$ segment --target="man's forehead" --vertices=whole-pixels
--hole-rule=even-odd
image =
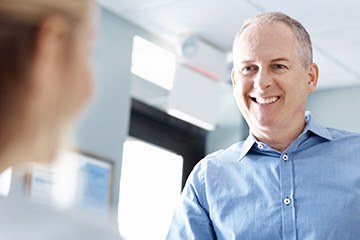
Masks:
[[[237,40],[236,44],[234,47],[234,59],[236,58],[240,62],[247,61],[251,61],[260,56],[265,57],[269,60],[282,58],[289,59],[289,55],[293,54],[295,50],[295,39],[294,35],[291,30],[288,26],[282,23],[274,23],[276,24],[256,25],[251,25],[247,28],[242,33]]]
[[[284,23],[280,22],[269,22],[267,23],[260,24],[258,23],[254,23],[245,28],[239,37],[238,40],[248,40],[252,41],[255,39],[260,38],[266,40],[266,37],[272,37],[276,36],[281,37],[286,37],[290,39],[294,39],[294,34],[290,27]]]

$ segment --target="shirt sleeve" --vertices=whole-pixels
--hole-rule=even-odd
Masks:
[[[181,195],[180,203],[175,211],[166,240],[193,239],[204,239],[208,240],[215,239],[215,235],[211,220],[209,216],[209,212],[206,197],[203,178],[203,172],[199,166],[196,166],[190,175]]]

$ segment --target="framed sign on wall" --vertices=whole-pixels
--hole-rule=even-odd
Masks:
[[[30,200],[43,205],[60,209],[66,209],[73,208],[83,210],[97,214],[101,214],[105,216],[109,215],[109,208],[111,204],[111,194],[113,174],[113,162],[109,160],[78,150],[66,150],[61,153],[56,161],[50,166],[37,164],[33,164],[30,169],[27,178],[27,192]]]

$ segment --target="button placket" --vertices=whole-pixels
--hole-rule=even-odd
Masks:
[[[293,166],[292,155],[287,152],[283,152],[279,157],[280,163],[280,179],[281,197],[282,219],[282,223],[283,231],[284,235],[291,236],[296,236],[295,213],[294,185],[294,179]]]

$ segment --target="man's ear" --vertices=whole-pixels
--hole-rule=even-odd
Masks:
[[[233,96],[235,99],[237,94],[236,91],[236,75],[235,77],[236,73],[236,71],[233,67],[231,74],[232,83],[233,89],[232,94],[233,92]]]
[[[235,72],[234,68],[232,68],[231,77],[233,88],[234,88],[236,84],[235,79]]]
[[[318,65],[314,63],[312,63],[309,67],[308,74],[308,78],[307,82],[308,88],[308,93],[310,93],[314,92],[316,88],[318,83],[319,71]]]

